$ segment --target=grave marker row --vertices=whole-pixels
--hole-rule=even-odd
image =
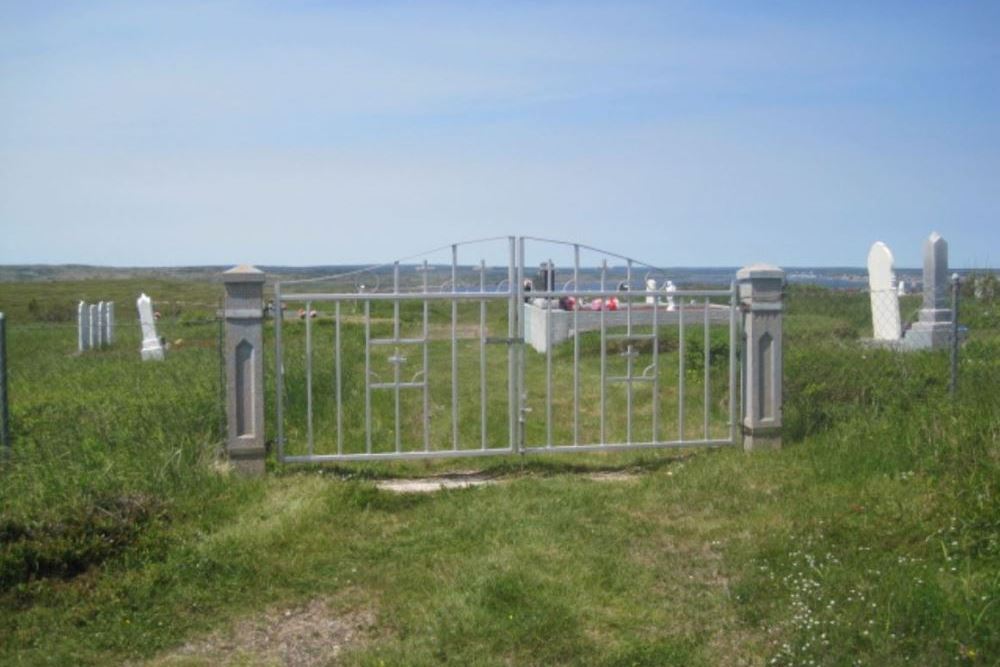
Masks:
[[[90,304],[80,301],[78,305],[78,351],[83,352],[91,349],[107,347],[113,343],[114,335],[114,302],[108,302],[102,301],[97,304]]]

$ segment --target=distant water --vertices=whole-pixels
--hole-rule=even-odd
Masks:
[[[651,271],[636,269],[630,278],[635,290],[643,289],[647,278],[653,278],[661,289],[669,279],[680,289],[704,288],[726,289],[735,278],[738,267],[677,267]],[[787,281],[790,285],[813,285],[830,289],[847,290],[866,290],[868,283],[867,269],[862,267],[784,267]],[[363,283],[380,291],[391,289],[392,281],[391,269],[381,267],[372,271],[365,271],[351,277],[352,285],[345,290],[352,291]],[[460,265],[457,269],[457,292],[478,291],[480,278],[478,267]],[[450,291],[451,267],[444,265],[431,265],[428,280],[430,291]],[[400,265],[401,285],[408,291],[418,291],[424,276],[412,265]],[[268,267],[270,273],[297,273],[297,277],[328,273],[339,273],[348,267],[313,267],[296,269]],[[922,286],[922,269],[896,269],[897,278],[905,283],[907,292],[917,292]],[[506,288],[507,267],[487,267],[486,283],[488,292]],[[600,288],[601,271],[593,267],[580,267],[580,289],[595,290]],[[613,290],[628,279],[627,269],[622,266],[608,267],[605,276],[605,288]],[[572,289],[573,268],[556,266],[554,283],[557,291]],[[544,284],[536,267],[524,271],[525,278],[531,279],[537,287]],[[963,269],[954,269],[961,276],[973,271]],[[324,283],[316,283],[317,288]]]

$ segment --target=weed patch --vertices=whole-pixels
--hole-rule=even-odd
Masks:
[[[30,521],[0,516],[0,592],[35,579],[53,578],[68,579],[80,574],[121,552],[135,541],[150,521],[165,518],[161,502],[152,496],[144,494],[128,494],[118,496],[98,498],[57,519],[42,519]]]

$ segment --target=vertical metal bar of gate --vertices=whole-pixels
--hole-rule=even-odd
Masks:
[[[487,393],[486,380],[487,376],[486,353],[486,301],[483,297],[480,301],[480,388],[481,410],[481,449],[485,450],[487,446]],[[486,287],[486,267],[485,260],[480,260],[480,293],[485,295]]]
[[[514,237],[509,237],[508,280],[508,287],[510,294],[508,300],[508,339],[507,343],[508,369],[508,411],[509,445],[512,452],[516,447],[517,415],[517,391],[515,374],[516,368],[516,351],[521,346],[514,343],[517,336],[517,323],[520,318],[518,314],[519,302],[519,291],[516,285],[517,278],[515,265],[516,261],[516,241]]]
[[[632,301],[628,294],[632,288],[632,260],[630,258],[626,264],[626,290],[623,295],[626,300],[626,400],[626,442],[631,444],[632,440],[633,394],[633,356]]]
[[[678,297],[678,304],[679,360],[678,395],[678,440],[684,441],[684,405],[685,383],[685,344],[684,321],[684,308],[683,297]]]
[[[401,451],[401,401],[400,390],[402,357],[398,342],[400,338],[400,296],[399,273],[399,262],[395,261],[393,269],[393,290],[395,297],[393,304],[393,337],[395,341],[393,362],[394,370],[393,374],[394,380],[394,425],[395,449],[397,453]]]
[[[452,298],[451,307],[451,379],[452,383],[451,390],[452,424],[452,450],[458,450],[458,372],[457,367],[458,363],[457,352],[457,299]],[[457,245],[452,245],[451,282],[451,290],[453,294],[457,293]]]
[[[551,448],[553,444],[552,431],[553,426],[552,417],[552,321],[553,317],[552,296],[545,297],[545,313],[546,329],[545,333],[546,347],[546,446]],[[554,290],[554,281],[552,277],[554,272],[553,261],[549,259],[546,266],[544,291],[550,293]]]
[[[423,262],[423,269],[422,290],[425,297],[423,301],[422,316],[422,348],[423,366],[422,377],[423,383],[422,394],[422,416],[424,451],[430,451],[430,424],[429,409],[430,405],[429,392],[429,302],[426,297],[429,287],[429,271],[428,262],[425,258]]]
[[[276,402],[277,441],[278,455],[279,460],[284,460],[284,446],[283,393],[284,374],[281,331],[282,333],[283,307],[281,299],[281,291],[280,282],[275,282],[275,342],[276,346],[275,361],[276,383],[275,381]]]
[[[366,453],[370,454],[372,450],[371,427],[371,402],[370,337],[371,333],[370,328],[370,300],[366,299],[364,313],[364,331],[365,339],[364,362],[365,392],[365,439]]]
[[[600,439],[602,444],[607,442],[606,434],[606,324],[605,311],[607,300],[603,293],[606,288],[607,260],[602,258],[600,282],[601,299],[600,310],[600,378]]]
[[[518,317],[517,327],[519,343],[517,347],[517,419],[518,426],[517,443],[518,451],[523,452],[525,445],[525,433],[526,429],[525,416],[527,409],[527,397],[525,391],[525,358],[523,341],[525,336],[525,326],[524,317]],[[525,238],[521,236],[518,240],[517,279],[517,308],[523,312],[525,249]]]
[[[729,363],[729,436],[732,443],[736,444],[737,428],[737,346],[738,342],[737,335],[737,316],[738,298],[736,281],[731,281],[730,310]]]
[[[337,434],[337,452],[339,456],[343,454],[342,402],[342,371],[341,348],[341,301],[335,301],[335,330],[334,334],[335,340],[335,371],[336,375],[335,384],[336,406]]]
[[[659,435],[659,404],[660,400],[658,363],[659,359],[658,349],[659,313],[660,306],[657,295],[654,290],[652,296],[653,302],[652,325],[653,330],[652,335],[652,364],[653,368],[652,395],[652,442],[657,442]]]
[[[311,457],[314,453],[313,410],[312,385],[312,343],[311,320],[312,305],[310,301],[305,301],[305,331],[306,379],[307,428],[307,443],[308,453]]]
[[[704,395],[703,403],[704,413],[704,439],[709,441],[709,423],[710,391],[710,344],[709,321],[709,299],[706,297],[704,301]]]
[[[578,315],[580,306],[579,295],[575,293],[574,298],[573,321],[573,337],[574,343],[573,360],[573,445],[579,445],[579,330]],[[574,263],[573,284],[575,290],[580,291],[579,281],[580,249],[579,244],[574,244]]]

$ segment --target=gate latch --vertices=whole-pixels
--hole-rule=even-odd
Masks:
[[[508,337],[488,337],[484,340],[486,344],[504,344],[508,345],[515,344],[520,344],[524,342],[524,339],[519,337],[510,338]]]

